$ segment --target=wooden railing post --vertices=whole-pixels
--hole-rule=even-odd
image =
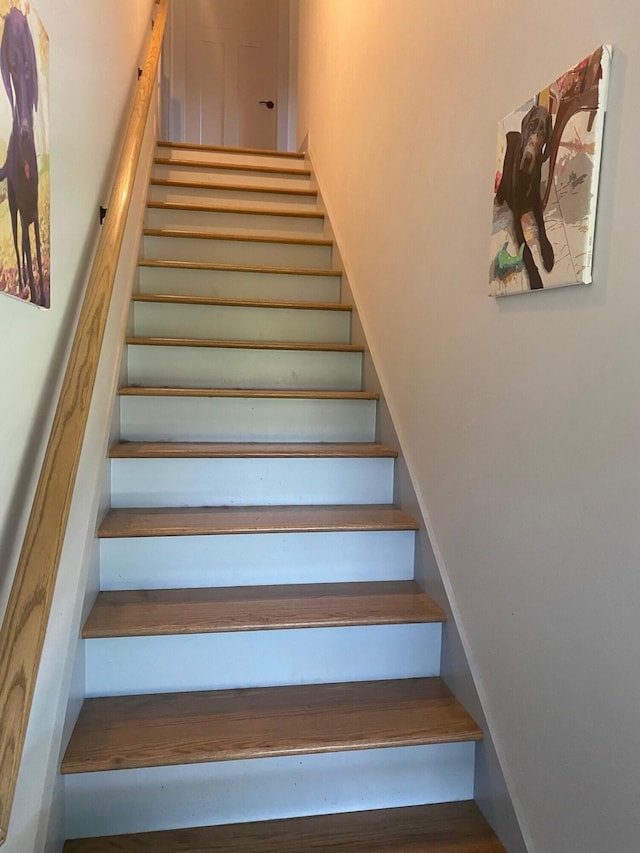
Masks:
[[[168,9],[169,0],[160,0],[150,45],[125,138],[108,206],[109,214],[102,228],[56,410],[40,476],[0,636],[0,845],[6,840],[9,820],[59,564],[106,323],[120,250],[158,66]]]

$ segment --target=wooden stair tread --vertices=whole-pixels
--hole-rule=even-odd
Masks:
[[[362,345],[303,342],[291,342],[248,340],[226,340],[212,339],[129,336],[125,339],[127,344],[135,346],[167,346],[201,348],[234,349],[293,351],[361,353],[365,350]]]
[[[414,581],[369,582],[145,590],[101,591],[83,628],[83,639],[286,629],[427,623],[447,621],[445,613]]]
[[[181,202],[147,201],[147,207],[152,209],[171,210],[181,210],[193,212],[224,213],[302,218],[303,219],[324,219],[324,213],[319,211],[294,209],[279,207],[245,207],[237,205],[203,204]]]
[[[333,241],[325,238],[309,236],[277,235],[266,235],[259,232],[233,233],[212,230],[204,231],[199,231],[183,229],[157,229],[145,228],[143,232],[144,236],[174,238],[180,238],[246,242],[269,243],[329,247],[333,246]]]
[[[306,196],[317,197],[317,191],[309,188],[293,188],[249,185],[241,184],[233,184],[199,180],[195,181],[152,177],[149,183],[153,186],[161,186],[173,188],[190,188],[210,190],[223,190],[243,192],[266,193],[281,195],[291,195],[299,197]]]
[[[63,774],[380,748],[480,741],[483,732],[438,677],[389,680],[103,697],[85,701],[62,763]],[[84,638],[168,636],[220,632],[445,622],[446,614],[412,581],[369,582],[149,590],[101,591],[83,629]],[[69,843],[66,853],[116,850],[201,851],[297,853],[305,848],[331,851],[420,850],[459,853],[504,853],[472,803],[410,809],[321,818],[263,823],[116,837]],[[99,530],[100,538],[265,533],[418,530],[418,522],[392,505],[341,506],[169,507],[115,509],[106,516]],[[152,179],[153,186],[280,194],[281,205],[236,200],[148,201],[150,209],[323,219],[318,209],[291,209],[296,197],[317,197],[315,190],[300,188],[311,171],[273,163],[241,163],[183,159],[178,151],[172,158],[156,157],[156,163],[195,169],[250,173],[262,186],[227,184],[197,176],[195,181]],[[391,457],[394,452],[375,444],[305,444],[181,442],[136,442],[118,445],[111,454],[115,458]],[[296,391],[269,389],[157,388],[144,386],[120,389],[124,396],[208,397],[375,400],[379,395],[364,392]],[[264,233],[232,227],[205,231],[172,227],[144,229],[145,236],[332,247],[334,242],[319,235],[289,235],[275,223]],[[353,345],[259,341],[228,341],[132,335],[126,341],[134,345],[357,352],[365,348]],[[342,273],[333,269],[288,268],[224,263],[141,259],[139,266],[154,268],[337,277]],[[136,301],[213,305],[347,309],[330,303],[287,303],[149,294],[135,297]],[[298,177],[296,189],[265,186],[259,174]]]
[[[142,294],[138,293],[132,295],[132,302],[149,303],[160,303],[170,305],[184,304],[188,305],[226,307],[241,307],[267,309],[307,310],[349,312],[353,311],[353,306],[348,303],[286,301],[278,300],[241,299],[173,294]]]
[[[131,508],[111,509],[99,527],[98,534],[99,538],[230,534],[247,533],[327,532],[399,530],[418,530],[418,524],[412,517],[392,505],[375,504],[371,505],[348,505],[223,507]]]
[[[140,259],[137,264],[144,267],[201,270],[276,274],[280,275],[285,274],[314,276],[341,277],[341,271],[334,269],[323,269],[291,267],[234,264],[210,262],[188,261],[156,259]]]
[[[66,843],[63,853],[300,853],[305,850],[320,853],[507,853],[472,800],[378,810],[175,830],[70,841]]]
[[[109,453],[110,458],[309,458],[396,458],[398,454],[395,449],[376,443],[312,443],[204,442],[132,442],[119,442],[112,446]]]
[[[189,167],[201,169],[222,170],[250,172],[275,175],[282,174],[295,176],[303,178],[309,178],[311,174],[310,170],[306,169],[300,169],[283,166],[276,166],[203,160],[201,161],[177,158],[161,157],[155,157],[154,162],[158,165],[165,165],[181,167]]]
[[[284,151],[272,149],[261,149],[230,146],[224,146],[185,142],[174,142],[167,140],[157,140],[157,147],[167,147],[188,150],[225,152],[238,154],[261,155],[272,157],[280,157],[284,159],[294,159],[305,160],[305,153]]]
[[[380,681],[121,696],[85,700],[61,766],[63,774],[182,764],[387,747],[473,741],[483,738],[481,730],[439,677]]]
[[[123,396],[199,397],[224,398],[298,399],[377,401],[380,396],[375,392],[355,391],[267,389],[195,388],[160,386],[122,386],[118,393]]]

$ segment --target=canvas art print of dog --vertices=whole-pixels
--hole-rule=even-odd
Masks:
[[[48,129],[43,101],[46,90],[48,67],[48,37],[28,2],[22,9],[12,4],[0,20],[2,31],[0,37],[0,69],[6,100],[0,109],[0,142],[5,144],[4,162],[0,169],[0,291],[45,308],[50,307],[49,246],[49,174]]]
[[[603,45],[504,119],[499,125],[497,164],[494,186],[494,206],[491,248],[490,293],[496,296],[592,282],[592,254],[606,96],[611,54],[611,48]]]

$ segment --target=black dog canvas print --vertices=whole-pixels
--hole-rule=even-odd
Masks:
[[[4,1],[0,7],[0,142],[0,259],[0,292],[44,308],[50,308],[50,186],[48,120],[48,66],[49,48],[48,37],[37,14],[29,2]]]
[[[495,177],[490,282],[490,294],[498,296],[592,282],[592,255],[607,87],[611,57],[611,47],[601,46],[500,122],[498,132],[497,168]]]

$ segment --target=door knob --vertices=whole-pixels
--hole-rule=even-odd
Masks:
[[[273,101],[272,100],[264,101],[263,100],[259,101],[260,104],[264,104],[269,110],[273,109],[275,105]]]

